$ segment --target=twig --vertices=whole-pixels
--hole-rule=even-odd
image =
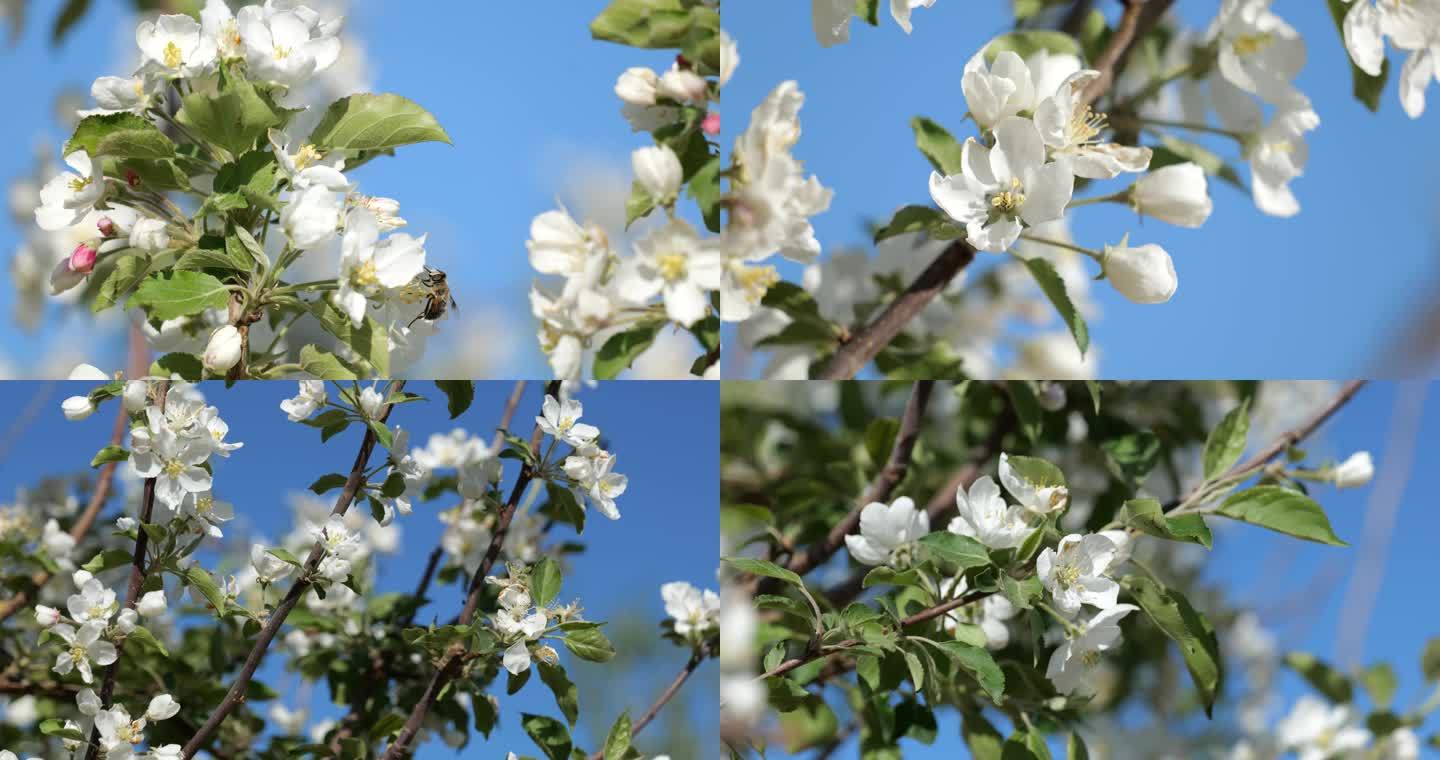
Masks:
[[[657,698],[640,718],[632,723],[631,730],[631,737],[637,736],[657,716],[660,711],[675,695],[691,675],[706,658],[708,654],[708,647],[702,647],[695,650],[686,664],[669,685]],[[593,752],[587,760],[601,760],[603,753],[603,749]]]
[[[962,239],[953,242],[893,301],[869,324],[857,331],[852,338],[841,346],[817,375],[818,379],[838,380],[852,378],[862,369],[967,266],[974,260],[977,251]],[[1119,26],[1096,61],[1095,68],[1101,73],[1082,94],[1082,100],[1088,104],[1106,92],[1113,82],[1118,65],[1134,41],[1141,36],[1141,15],[1148,4],[1162,11],[1172,0],[1124,0],[1125,10]],[[1146,13],[1144,17],[1158,20],[1160,13]]]
[[[144,480],[142,500],[138,517],[137,535],[131,562],[131,571],[127,588],[125,609],[135,609],[146,574],[145,564],[149,537],[144,525],[151,522],[156,488],[156,477]],[[109,710],[113,705],[113,696],[126,638],[121,638],[115,644],[115,660],[107,667],[99,696],[102,709]],[[89,746],[86,755],[87,760],[95,760],[99,752],[99,730],[97,725],[92,731]],[[157,383],[155,403],[163,413],[168,393],[168,382]],[[123,400],[120,404],[122,417],[124,413]]]
[[[70,536],[78,544],[92,527],[109,496],[118,462],[111,462],[102,466],[89,502],[69,531]],[[0,623],[31,602],[39,589],[53,577],[48,571],[41,571],[32,576],[34,591],[22,591],[0,605]],[[117,400],[118,407],[110,441],[111,445],[120,446],[127,428],[128,415],[122,403]]]
[[[220,704],[182,749],[181,760],[188,760],[207,744],[224,720],[244,702],[246,689],[272,641],[287,617],[312,584],[311,579],[326,551],[318,541],[308,556],[299,576],[263,626],[235,681]],[[376,442],[374,430],[367,426],[350,473],[331,513],[332,516],[343,516],[363,485],[368,462]],[[393,397],[403,389],[405,381],[396,379],[388,388],[387,397]],[[376,420],[383,425],[394,408],[393,404],[387,404]]]
[[[466,654],[463,644],[457,643],[448,649],[413,709],[404,726],[383,755],[383,760],[395,760],[412,752],[411,744],[416,738],[428,712],[444,688],[459,672]],[[528,462],[523,465],[505,505],[498,516],[490,544],[472,579],[465,604],[458,619],[459,624],[468,624],[474,617],[483,595],[486,577],[500,553],[519,500],[535,474]],[[531,442],[532,451],[539,448],[541,432],[537,424],[532,433]],[[559,396],[559,380],[547,384],[546,395]]]

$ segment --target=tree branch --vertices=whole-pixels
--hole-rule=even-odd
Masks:
[[[457,643],[448,649],[413,709],[404,726],[383,755],[383,760],[395,760],[412,752],[412,747],[426,716],[443,689],[459,672],[466,654],[463,644]],[[467,625],[473,620],[483,594],[485,579],[499,555],[519,500],[535,474],[528,462],[523,465],[505,505],[498,516],[490,544],[471,582],[466,601],[458,620],[459,625]],[[532,432],[531,451],[537,451],[542,433],[537,424]],[[558,396],[560,381],[551,381],[546,388],[546,395]],[[512,397],[518,396],[518,390]]]
[[[836,380],[852,378],[872,360],[975,258],[976,250],[962,239],[953,242],[893,301],[869,324],[862,328],[841,346],[815,377],[819,379]],[[1082,100],[1088,104],[1105,93],[1113,83],[1118,65],[1136,39],[1143,35],[1141,17],[1147,6],[1154,6],[1145,15],[1151,25],[1159,20],[1161,13],[1152,13],[1157,9],[1162,12],[1174,0],[1122,0],[1126,6],[1119,25],[1093,66],[1101,73],[1082,94]]]
[[[312,584],[311,578],[326,553],[318,541],[308,556],[298,578],[275,609],[261,630],[236,679],[220,704],[182,750],[181,760],[188,760],[204,747],[226,718],[243,703],[247,687],[271,643],[286,619]],[[332,516],[343,516],[364,484],[366,469],[376,442],[374,430],[367,425],[360,447],[344,486],[331,513]],[[405,380],[391,381],[387,391],[387,399],[403,390]],[[377,421],[383,426],[394,408],[393,404],[387,404],[381,412]]]
[[[69,531],[69,535],[79,544],[92,527],[111,492],[115,471],[120,462],[110,462],[101,467],[94,490],[84,510]],[[34,591],[22,591],[0,605],[0,624],[35,599],[36,593],[54,576],[46,571],[41,571],[32,576]],[[110,441],[110,445],[119,446],[122,442],[127,428],[128,416],[122,401],[117,399],[118,407]]]
[[[631,725],[631,734],[632,738],[640,733],[646,726],[650,724],[664,706],[669,702],[708,655],[708,646],[702,646],[694,651],[686,664],[669,685],[657,698],[640,718]],[[589,756],[587,760],[601,760],[604,754],[602,749],[594,752]]]

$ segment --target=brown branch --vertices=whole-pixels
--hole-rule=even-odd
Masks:
[[[669,685],[657,698],[640,718],[631,724],[631,733],[632,738],[640,733],[646,726],[650,724],[664,706],[670,701],[708,655],[708,646],[702,646],[694,651],[686,664]],[[601,760],[604,749],[596,751],[589,756],[587,760]]]
[[[975,258],[976,250],[962,239],[953,242],[893,301],[870,323],[859,330],[841,346],[815,377],[819,379],[836,380],[852,378],[872,360]],[[1141,16],[1147,5],[1159,7],[1162,11],[1173,0],[1123,0],[1125,9],[1118,27],[1097,59],[1094,67],[1101,73],[1082,94],[1082,100],[1088,104],[1105,93],[1113,83],[1118,65],[1136,39],[1142,35]],[[1158,20],[1160,14],[1147,14],[1147,18]]]
[[[413,751],[413,744],[428,712],[444,688],[460,671],[465,659],[466,651],[463,644],[457,643],[447,650],[403,727],[383,755],[383,760],[395,760]],[[474,617],[483,595],[486,577],[500,553],[515,511],[522,495],[534,476],[530,462],[523,465],[505,505],[498,516],[490,544],[471,581],[465,604],[458,619],[458,624],[467,625]],[[542,432],[537,425],[531,433],[531,451],[538,450]],[[546,396],[559,396],[559,381],[551,381],[546,388]]]
[[[323,545],[317,541],[307,558],[298,578],[274,610],[260,631],[236,679],[220,704],[182,749],[181,760],[189,760],[208,743],[223,721],[244,702],[246,689],[264,657],[269,646],[288,616],[312,585],[312,578],[325,553]],[[362,441],[345,484],[331,512],[331,516],[343,516],[364,484],[366,469],[376,442],[375,431],[367,425]],[[387,397],[399,394],[406,381],[396,380],[391,383],[387,391]],[[376,420],[383,426],[393,408],[393,404],[387,404]]]
[[[94,524],[110,494],[118,462],[110,462],[101,467],[94,490],[84,510],[68,532],[78,545]],[[47,571],[39,571],[31,577],[35,589],[31,591],[22,591],[0,605],[0,623],[31,602],[40,589],[54,576]],[[118,446],[122,443],[127,427],[128,415],[121,400],[116,398],[118,407],[110,441],[111,445]]]
[[[138,516],[137,535],[132,556],[131,571],[127,587],[125,609],[135,609],[146,574],[145,563],[149,537],[144,525],[151,522],[155,495],[156,478],[149,478],[144,481],[142,499]],[[126,639],[121,637],[115,644],[116,659],[107,667],[99,696],[102,709],[109,710],[113,705],[113,695]],[[99,730],[97,725],[92,731],[85,760],[95,760],[99,752]],[[163,413],[168,393],[168,382],[157,383],[155,403]],[[123,415],[123,400],[121,400],[121,414]]]
[[[893,491],[908,472],[912,454],[925,419],[925,414],[934,385],[934,380],[915,381],[901,418],[899,429],[886,463],[849,513],[828,532],[826,536],[815,544],[792,555],[786,567],[797,574],[804,575],[825,562],[845,543],[846,536],[855,531],[860,521],[862,510],[870,503],[887,501]],[[767,579],[758,586],[762,590],[773,585],[773,579]]]
[[[0,679],[0,695],[13,696],[40,696],[63,700],[72,700],[80,689],[78,685],[59,682],[42,682],[18,681],[6,679]]]

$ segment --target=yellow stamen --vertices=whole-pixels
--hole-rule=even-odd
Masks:
[[[173,69],[179,68],[183,62],[183,54],[179,47],[172,41],[167,43],[163,50],[163,61],[166,67]]]
[[[1232,42],[1232,48],[1237,55],[1244,57],[1250,56],[1263,50],[1274,42],[1274,35],[1266,32],[1240,35]]]
[[[686,275],[688,262],[686,256],[680,253],[666,253],[657,256],[657,265],[663,279],[671,283],[683,280]]]

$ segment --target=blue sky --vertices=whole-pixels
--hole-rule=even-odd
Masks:
[[[592,511],[584,538],[589,550],[575,561],[560,595],[582,600],[587,618],[656,626],[665,618],[659,584],[677,579],[714,589],[718,552],[717,387],[709,384],[616,382],[584,391],[585,420],[601,427],[631,484],[619,503],[623,519],[612,523]],[[361,434],[357,427],[321,446],[316,429],[288,422],[277,404],[295,391],[293,382],[253,383],[226,390],[218,384],[204,386],[210,403],[217,405],[232,429],[228,439],[247,443],[216,467],[217,494],[236,505],[236,513],[258,534],[279,538],[293,523],[286,495],[303,490],[320,474],[348,469]],[[86,390],[88,384],[13,382],[0,386],[0,428],[7,443],[0,457],[0,502],[43,475],[84,469],[91,455],[109,440],[113,406],[81,423],[67,423],[58,407],[63,397]],[[653,649],[623,674],[561,654],[572,675],[611,676],[605,702],[581,702],[582,713],[597,713],[606,727],[626,707],[635,715],[644,710],[685,663],[689,652],[657,638]],[[473,407],[457,421],[448,421],[443,397],[430,383],[415,382],[409,388],[433,400],[399,407],[390,420],[410,430],[418,446],[433,432],[447,432],[459,425],[485,436],[494,429],[512,383],[479,383]],[[442,526],[434,514],[448,503],[417,505],[415,513],[402,518],[402,552],[382,558],[378,583],[381,591],[412,591],[431,548],[438,544]],[[479,735],[462,757],[499,758],[508,750],[537,754],[519,724],[521,711],[559,716],[551,694],[537,679],[518,695],[502,699],[502,723],[487,743]],[[686,686],[690,724],[713,747],[718,677],[716,663],[707,661]],[[459,592],[451,587],[433,593],[434,600],[416,619],[449,618],[463,603]],[[513,426],[527,435],[542,394],[542,384],[530,383]],[[296,680],[267,665],[259,677],[291,694]],[[457,757],[443,745],[421,749],[419,759]],[[659,737],[662,720],[640,737],[647,753],[666,750],[643,739]],[[603,737],[581,736],[582,745],[592,750]],[[29,419],[21,411],[28,407],[40,412]],[[327,703],[321,686],[315,704]]]
[[[1250,526],[1210,521],[1216,532],[1214,551],[1207,558],[1206,575],[1235,604],[1262,611],[1262,621],[1276,637],[1281,651],[1307,651],[1334,662],[1344,657],[1337,649],[1337,633],[1346,614],[1341,602],[1358,565],[1379,562],[1383,573],[1358,659],[1364,665],[1385,661],[1391,663],[1400,679],[1395,705],[1407,709],[1424,700],[1434,685],[1422,682],[1418,660],[1427,640],[1440,634],[1440,620],[1427,608],[1434,563],[1433,537],[1440,528],[1440,518],[1433,508],[1425,465],[1440,457],[1440,387],[1430,384],[1414,453],[1415,475],[1405,486],[1387,548],[1379,553],[1367,553],[1363,546],[1368,499],[1386,477],[1387,465],[1395,461],[1396,452],[1386,450],[1386,437],[1402,387],[1392,383],[1372,383],[1304,446],[1314,460],[1340,459],[1357,450],[1370,450],[1375,458],[1377,476],[1371,487],[1343,491],[1322,487],[1312,492],[1325,509],[1337,534],[1351,545],[1346,549],[1303,542]],[[937,760],[953,758],[963,751],[958,718],[951,711],[942,713],[937,742],[928,747],[908,740],[902,745],[906,760]],[[1284,670],[1272,719],[1281,718],[1299,696],[1313,692],[1295,676]],[[1433,716],[1422,736],[1435,732]]]
[[[1074,217],[1076,241],[1096,249],[1130,231],[1132,243],[1159,242],[1172,254],[1180,276],[1179,292],[1170,303],[1156,307],[1131,304],[1101,282],[1094,289],[1104,315],[1091,325],[1092,338],[1102,351],[1102,378],[1342,377],[1363,374],[1388,350],[1406,314],[1431,293],[1436,279],[1438,168],[1435,88],[1430,88],[1431,112],[1414,122],[1400,110],[1393,75],[1375,115],[1352,98],[1348,57],[1323,3],[1307,0],[1275,0],[1274,9],[1306,37],[1310,56],[1296,84],[1311,97],[1323,123],[1309,135],[1310,160],[1306,175],[1293,183],[1303,211],[1290,220],[1262,216],[1247,194],[1212,182],[1215,210],[1205,227],[1192,231],[1145,220],[1118,206],[1085,209]],[[882,8],[879,28],[852,22],[850,43],[823,50],[813,38],[808,1],[730,3],[723,24],[739,45],[741,64],[725,91],[727,150],[763,97],[782,80],[795,79],[806,96],[796,154],[836,195],[829,211],[813,220],[820,242],[828,249],[868,242],[862,225],[908,203],[931,204],[926,187],[930,166],[914,147],[909,122],[917,114],[937,119],[961,139],[971,133],[960,88],[962,64],[990,38],[1009,28],[1008,2],[942,2],[914,12],[914,34],[907,37]],[[1216,3],[1179,3],[1191,25],[1203,29]],[[1114,14],[1120,4],[1104,1],[1096,5]],[[787,279],[798,279],[797,267],[788,267]]]
[[[614,168],[628,173],[630,151],[649,140],[631,133],[612,90],[617,75],[629,65],[665,66],[671,58],[662,51],[642,51],[589,39],[588,22],[607,4],[602,0],[569,0],[561,6],[548,3],[452,3],[441,14],[429,7],[390,0],[357,0],[346,17],[346,26],[364,42],[375,91],[400,93],[432,111],[455,143],[408,146],[397,157],[372,163],[354,174],[364,192],[398,198],[413,233],[429,233],[428,262],[448,272],[464,318],[473,318],[467,340],[501,345],[511,352],[509,360],[487,374],[498,377],[542,377],[550,374],[536,343],[526,295],[533,276],[524,246],[531,220],[586,177]],[[128,73],[111,70],[133,52],[133,23],[119,11],[122,2],[93,3],[91,11],[58,51],[48,44],[52,8],[31,3],[31,19],[16,47],[0,46],[0,72],[13,84],[7,116],[0,125],[0,143],[13,148],[0,154],[0,182],[31,172],[31,144],[47,136],[56,150],[64,138],[54,117],[54,96],[65,86],[85,93],[98,75]],[[14,362],[26,362],[48,349],[56,327],[38,337],[20,333],[7,318],[0,323],[0,354]],[[0,252],[7,260],[18,239],[7,215],[0,219]],[[8,285],[0,291],[0,312],[8,315],[15,299]],[[90,358],[91,363],[118,366],[123,346],[108,355]],[[452,320],[442,327],[453,335],[460,324]],[[583,208],[572,198],[569,204],[578,214]]]

